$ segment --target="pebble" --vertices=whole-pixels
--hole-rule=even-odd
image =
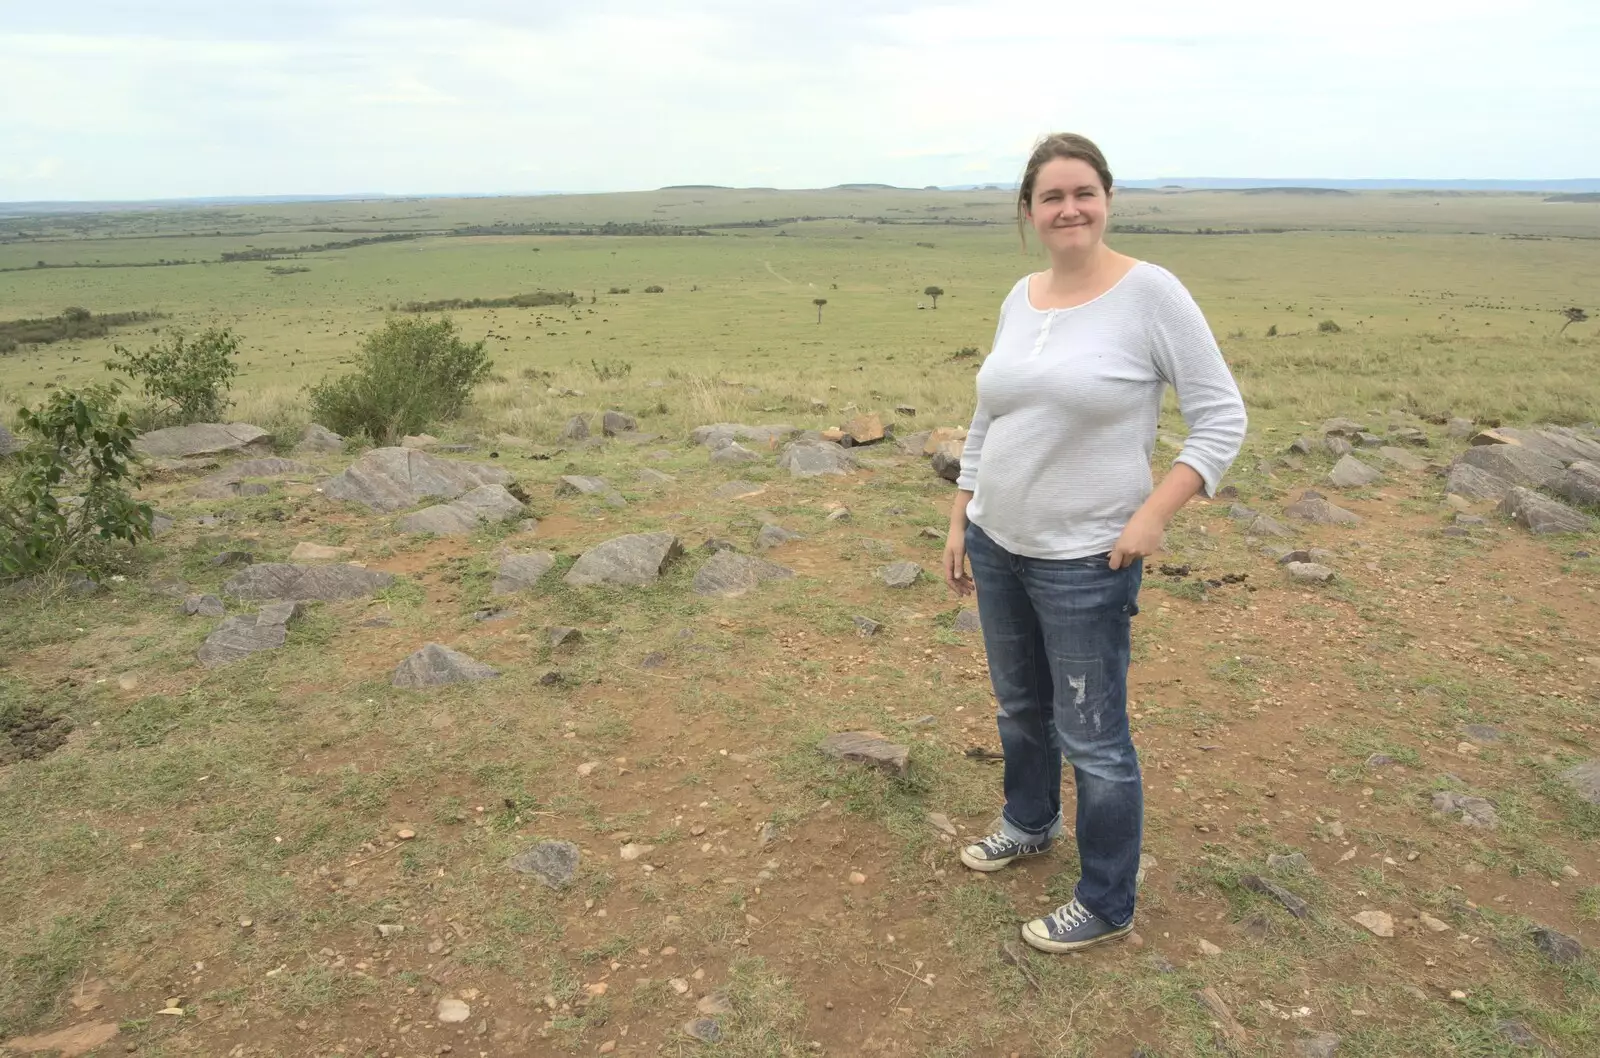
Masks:
[[[439,1001],[437,1009],[437,1017],[440,1022],[448,1024],[464,1023],[471,1015],[471,1009],[467,1004],[458,999],[452,998],[444,998]]]
[[[1211,957],[1223,955],[1222,949],[1206,939],[1202,939],[1198,941],[1198,948],[1202,954]]]
[[[856,885],[862,885],[867,881],[866,876],[860,872],[852,872],[849,876],[850,883]]]
[[[597,1053],[602,1054],[609,1054],[615,1051],[617,1044],[616,1040],[608,1040],[600,1045]]]
[[[1366,928],[1376,936],[1383,938],[1390,938],[1394,936],[1394,928],[1392,916],[1385,912],[1373,910],[1367,910],[1352,916],[1352,920]]]
[[[668,983],[679,996],[688,993],[690,987],[687,981],[681,978],[671,978]]]
[[[1423,926],[1432,932],[1444,932],[1451,928],[1448,924],[1425,913],[1419,914],[1419,920]]]
[[[397,831],[396,835],[399,840],[406,841],[414,839],[416,835],[414,831],[409,829],[401,829]]]

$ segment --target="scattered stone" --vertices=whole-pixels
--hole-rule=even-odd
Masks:
[[[726,483],[713,492],[713,498],[720,500],[733,500],[753,497],[766,492],[765,486],[747,481],[737,480]]]
[[[400,924],[380,923],[375,926],[381,938],[389,938],[404,934],[405,927]]]
[[[1391,446],[1385,446],[1376,450],[1379,456],[1407,471],[1418,472],[1425,470],[1428,466],[1427,461],[1405,450]]]
[[[1562,461],[1520,445],[1508,444],[1495,444],[1486,446],[1471,447],[1458,458],[1455,464],[1473,466],[1514,485],[1530,488],[1552,488],[1559,482],[1565,468]]]
[[[953,483],[958,481],[961,468],[961,461],[966,442],[952,440],[940,445],[932,455],[931,466],[937,476]]]
[[[508,862],[509,868],[519,873],[534,875],[549,888],[558,890],[567,887],[575,876],[581,857],[579,847],[572,842],[551,840],[541,842],[512,857]]]
[[[151,431],[140,436],[134,442],[135,449],[148,457],[180,459],[229,453],[254,453],[268,456],[271,452],[272,435],[253,425],[241,423],[228,424],[202,423]]]
[[[82,1024],[46,1034],[13,1038],[0,1043],[5,1049],[27,1054],[48,1052],[62,1058],[76,1058],[87,1055],[108,1043],[118,1035],[119,1027],[115,1022],[97,1022]]]
[[[695,1006],[699,1013],[712,1016],[732,1013],[732,1005],[731,1000],[727,993],[719,990],[701,997]]]
[[[590,436],[589,417],[583,414],[571,416],[558,435],[558,441],[565,442],[579,442],[588,440]]]
[[[409,435],[402,437],[400,444],[402,448],[413,450],[424,450],[439,444],[439,439],[429,434],[424,433],[419,435]]]
[[[1523,1049],[1538,1051],[1543,1054],[1551,1053],[1532,1032],[1525,1023],[1517,1020],[1503,1020],[1496,1023],[1496,1029],[1499,1034],[1514,1046]]]
[[[1463,528],[1481,527],[1486,525],[1487,521],[1483,516],[1464,513],[1458,513],[1454,519],[1455,525]]]
[[[860,637],[870,637],[876,634],[881,628],[880,623],[864,616],[856,615],[852,619]]]
[[[345,438],[316,423],[307,424],[295,451],[305,453],[342,451]]]
[[[1300,455],[1310,455],[1314,450],[1314,442],[1308,437],[1303,436],[1297,438],[1290,444],[1288,450],[1292,453]]]
[[[1374,935],[1383,938],[1392,938],[1394,934],[1394,928],[1392,916],[1385,912],[1373,910],[1367,910],[1352,916],[1352,920],[1361,925]]]
[[[1463,734],[1472,741],[1482,744],[1496,743],[1502,741],[1504,736],[1500,730],[1490,725],[1474,723],[1465,725],[1462,729]]]
[[[1562,774],[1563,781],[1573,789],[1582,799],[1591,804],[1600,805],[1600,757],[1579,764]]]
[[[963,633],[972,632],[982,632],[982,626],[981,619],[978,611],[971,609],[962,609],[958,613],[953,624],[953,629],[957,632]]]
[[[182,604],[182,611],[187,616],[200,616],[218,618],[225,616],[225,607],[221,600],[213,595],[206,594],[202,595],[191,595],[185,598]]]
[[[242,461],[203,479],[191,488],[191,493],[199,498],[226,499],[250,495],[261,495],[271,491],[266,486],[243,484],[248,478],[273,477],[296,473],[305,474],[316,474],[318,468],[273,456]]]
[[[889,565],[880,570],[878,576],[887,585],[892,588],[903,589],[911,587],[920,577],[922,570],[918,564],[907,561],[901,561]]]
[[[258,613],[227,618],[221,626],[206,639],[197,652],[197,658],[206,668],[214,668],[239,661],[257,652],[280,648],[286,643],[288,623],[300,613],[299,603],[278,601],[265,604]]]
[[[798,428],[788,425],[763,425],[754,427],[742,424],[728,423],[718,423],[695,428],[691,433],[691,440],[694,444],[709,447],[715,447],[724,441],[736,441],[749,442],[761,447],[770,448],[801,433]]]
[[[831,735],[819,742],[818,749],[826,755],[847,761],[870,765],[897,777],[905,775],[909,761],[909,747],[891,742],[886,736],[874,731],[853,731]]]
[[[1471,437],[1476,430],[1476,424],[1471,420],[1459,417],[1451,417],[1446,426],[1446,435],[1453,439],[1462,439]]]
[[[1512,486],[1512,482],[1473,465],[1458,462],[1452,465],[1447,475],[1446,484],[1447,494],[1459,496],[1474,500],[1499,500]]]
[[[733,542],[722,538],[708,537],[700,546],[700,550],[714,553],[721,551],[739,552],[740,548]]]
[[[1262,514],[1256,517],[1249,525],[1246,531],[1250,534],[1280,538],[1290,537],[1294,535],[1292,530],[1266,515]]]
[[[1284,512],[1286,516],[1314,524],[1356,524],[1362,520],[1357,515],[1331,503],[1312,491],[1308,490],[1303,495],[1301,500],[1285,507]]]
[[[582,642],[583,638],[581,631],[575,628],[563,626],[554,626],[546,630],[549,644],[552,649],[556,649],[566,645],[575,645]]]
[[[1298,851],[1287,855],[1275,854],[1269,854],[1267,858],[1267,866],[1273,870],[1283,870],[1304,873],[1315,873],[1314,869],[1303,852]]]
[[[734,465],[742,463],[748,463],[759,462],[761,458],[757,453],[745,448],[737,442],[729,441],[720,446],[712,449],[709,455],[709,462],[720,465]]]
[[[437,1018],[440,1022],[448,1024],[455,1024],[464,1022],[470,1018],[471,1010],[468,1004],[458,999],[445,997],[439,1000],[437,1007]]]
[[[1431,443],[1425,431],[1415,427],[1397,427],[1390,430],[1390,437],[1399,442],[1417,447],[1426,447]]]
[[[638,471],[636,480],[639,484],[648,486],[673,484],[676,480],[673,476],[650,468],[643,468]]]
[[[586,495],[595,497],[612,507],[619,508],[627,506],[625,498],[602,478],[574,475],[566,475],[561,478],[556,490],[557,495]]]
[[[803,478],[827,475],[847,476],[856,470],[855,462],[850,453],[840,445],[825,441],[812,442],[796,442],[787,446],[779,460],[779,467],[790,471],[792,477]]]
[[[754,544],[758,551],[765,551],[789,542],[803,539],[802,535],[791,531],[777,525],[768,523],[762,526]]]
[[[1280,886],[1256,875],[1244,875],[1239,880],[1239,884],[1244,888],[1276,898],[1295,918],[1306,918],[1309,914],[1309,907],[1303,899]]]
[[[1431,932],[1439,933],[1448,931],[1451,927],[1446,923],[1426,913],[1419,913],[1419,922],[1427,929]]]
[[[1336,458],[1347,456],[1353,452],[1354,447],[1348,439],[1338,435],[1328,435],[1322,439],[1322,447],[1324,451]]]
[[[639,587],[656,583],[664,567],[683,552],[677,535],[667,531],[646,534],[631,534],[609,540],[585,552],[568,572],[564,581],[573,586],[611,585]]]
[[[523,504],[502,485],[486,485],[473,490],[447,504],[436,505],[404,516],[397,521],[397,528],[404,532],[427,532],[439,535],[458,535],[471,532],[483,524],[498,523],[520,518],[526,512]]]
[[[1248,1040],[1248,1035],[1243,1027],[1234,1017],[1224,1001],[1212,986],[1192,993],[1197,1001],[1213,1016],[1214,1024],[1233,1047],[1242,1047]]]
[[[499,677],[499,671],[466,655],[437,643],[429,643],[401,663],[395,671],[391,683],[393,687],[417,689],[461,682],[468,682]]]
[[[1324,435],[1336,435],[1353,436],[1368,429],[1365,425],[1347,418],[1331,418],[1322,424],[1320,432]]]
[[[502,558],[496,572],[496,579],[491,583],[490,594],[495,597],[512,594],[530,589],[555,566],[556,555],[548,550],[523,554],[508,555]]]
[[[1229,517],[1235,520],[1248,522],[1254,520],[1260,513],[1242,504],[1234,503],[1229,510]]]
[[[1591,523],[1588,516],[1560,502],[1527,488],[1514,487],[1505,493],[1497,509],[1498,513],[1509,518],[1535,535],[1566,533],[1587,533]]]
[[[841,428],[845,439],[852,445],[867,445],[877,443],[885,438],[885,429],[880,417],[874,413],[862,413],[853,418]]]
[[[928,823],[941,832],[952,838],[958,837],[958,831],[946,814],[934,812],[929,812],[925,817]]]
[[[539,681],[540,685],[545,686],[553,686],[561,684],[564,678],[560,672],[552,670],[542,675]]]
[[[1286,569],[1291,578],[1298,581],[1321,583],[1326,583],[1336,578],[1336,572],[1329,567],[1316,563],[1293,561],[1286,563]]]
[[[722,1032],[720,1024],[714,1018],[699,1018],[688,1021],[682,1026],[682,1030],[687,1036],[708,1044],[716,1044],[722,1040]]]
[[[394,582],[394,574],[347,565],[313,566],[282,563],[262,563],[248,566],[223,584],[223,593],[246,599],[278,599],[334,601],[366,597]]]
[[[1374,434],[1366,432],[1362,432],[1355,435],[1355,442],[1357,446],[1364,448],[1374,448],[1381,447],[1384,443],[1384,439]]]
[[[1600,465],[1588,462],[1580,461],[1571,464],[1552,487],[1552,491],[1573,503],[1593,507],[1600,507]]]
[[[638,420],[633,416],[617,410],[606,410],[602,417],[602,431],[605,436],[612,437],[625,433],[633,433],[638,432]]]
[[[324,494],[333,499],[355,502],[379,511],[394,512],[413,506],[429,498],[449,501],[483,485],[509,485],[514,477],[502,468],[490,465],[448,460],[422,452],[391,447],[370,450],[343,472],[328,481],[323,487]]]
[[[1481,797],[1466,795],[1451,791],[1439,791],[1432,794],[1432,805],[1435,810],[1447,816],[1458,815],[1462,823],[1468,826],[1495,829],[1498,824],[1497,812],[1489,801]]]
[[[639,664],[641,668],[648,670],[656,669],[665,665],[668,659],[665,653],[658,651],[654,651],[647,654],[641,659]]]
[[[1377,769],[1383,767],[1396,765],[1397,763],[1393,758],[1388,755],[1379,753],[1375,753],[1370,755],[1364,763],[1366,768],[1371,769]]]
[[[354,549],[349,547],[329,546],[304,541],[298,543],[289,555],[290,563],[344,562],[354,555]]]
[[[1297,1039],[1293,1043],[1296,1058],[1334,1058],[1342,1038],[1336,1034],[1328,1032],[1321,1032]]]
[[[619,857],[626,862],[634,862],[653,851],[655,846],[647,844],[641,844],[633,842],[628,842],[619,848]]]
[[[690,588],[697,595],[729,598],[740,596],[754,589],[765,581],[792,577],[795,571],[761,558],[745,555],[732,550],[717,550],[695,575]]]
[[[1536,948],[1551,962],[1558,965],[1570,965],[1579,962],[1583,956],[1583,947],[1579,941],[1550,927],[1538,926],[1529,932]]]

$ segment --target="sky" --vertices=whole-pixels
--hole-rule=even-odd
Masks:
[[[1548,179],[1600,176],[1600,4],[1592,0],[1140,0],[1136,4],[894,0],[334,0],[0,0],[0,201],[103,200],[298,194],[600,192],[696,183],[796,188],[864,181],[914,186],[1016,181],[1031,143],[1045,131],[1077,131],[1098,141],[1119,178],[1246,177]]]

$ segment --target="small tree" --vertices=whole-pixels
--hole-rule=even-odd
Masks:
[[[434,319],[395,318],[364,340],[360,365],[351,374],[323,380],[309,391],[312,415],[333,430],[344,435],[364,434],[378,444],[389,444],[404,435],[418,432],[431,423],[456,417],[469,400],[473,389],[488,377],[493,365],[486,357],[484,340],[469,344],[461,339],[450,317]]]
[[[137,433],[126,411],[113,411],[120,390],[114,385],[55,392],[39,410],[20,409],[19,424],[29,443],[16,456],[11,476],[0,484],[0,576],[16,578],[84,562],[94,544],[143,539],[152,536],[153,510],[133,499],[128,490],[136,486],[133,443]]]
[[[930,285],[924,289],[924,294],[931,299],[933,309],[937,309],[937,299],[945,293],[943,289],[937,286]]]
[[[1558,332],[1558,337],[1564,332],[1566,328],[1574,323],[1581,323],[1586,322],[1589,318],[1587,313],[1584,309],[1577,307],[1570,307],[1562,311],[1565,317],[1565,321]]]
[[[822,317],[822,308],[828,303],[826,298],[814,298],[812,303],[817,307],[817,323],[820,325]]]
[[[231,382],[237,373],[238,338],[228,329],[208,329],[190,342],[182,333],[173,335],[170,344],[158,344],[140,352],[132,352],[120,346],[114,346],[114,359],[107,364],[108,369],[125,374],[140,384],[145,395],[166,405],[158,410],[184,423],[219,421],[230,402],[225,398]]]

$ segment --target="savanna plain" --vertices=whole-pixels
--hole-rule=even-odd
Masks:
[[[1174,270],[1198,298],[1242,387],[1252,426],[1222,496],[1187,506],[1145,572],[1129,699],[1148,792],[1137,936],[1075,957],[1042,956],[1019,945],[1016,925],[1067,900],[1076,876],[1070,841],[1039,861],[984,877],[960,867],[958,844],[986,833],[1000,806],[998,746],[981,638],[937,575],[952,487],[924,455],[925,432],[965,426],[1002,295],[1042,259],[1019,243],[1008,192],[857,188],[807,192],[686,188],[627,195],[362,201],[26,214],[0,218],[0,321],[145,312],[103,333],[0,351],[0,424],[58,391],[107,380],[111,353],[225,326],[243,343],[226,421],[259,425],[293,465],[219,491],[171,460],[149,464],[137,492],[171,521],[89,590],[65,574],[0,591],[0,1053],[268,1056],[584,1055],[1463,1056],[1600,1055],[1600,775],[1600,605],[1595,510],[1578,505],[1575,532],[1533,533],[1488,498],[1446,494],[1450,466],[1484,442],[1600,444],[1600,326],[1565,311],[1600,308],[1600,202],[1518,194],[1120,191],[1111,245]],[[371,444],[304,450],[308,387],[347,368],[386,319],[440,317],[488,348],[494,368],[463,413],[412,442],[430,459],[493,467],[525,507],[519,517],[454,533],[402,531],[397,517],[324,491]],[[388,580],[368,593],[302,607],[279,646],[218,666],[200,662],[204,641],[258,605],[223,586],[307,543]],[[747,430],[736,462],[693,437],[706,424],[850,429],[875,415],[890,436],[849,449],[843,473],[799,477],[782,461],[790,430]],[[569,584],[577,559],[621,535],[672,534],[683,551],[639,586]],[[421,689],[394,686],[395,669],[430,642],[470,656],[496,675]],[[818,744],[849,731],[872,731],[907,751],[903,770],[829,757]],[[731,595],[696,590],[718,547],[775,564]],[[557,885],[510,865],[545,841],[577,847]],[[508,555],[551,557],[545,575],[496,591]],[[1328,524],[1290,511],[1309,488],[1359,520]],[[1155,449],[1163,471],[1185,428],[1169,405]],[[1297,579],[1279,558],[1301,548],[1333,579]],[[183,599],[207,593],[230,616],[184,615]],[[906,588],[879,576],[904,561],[922,569]],[[572,296],[522,307],[505,299],[543,292]],[[1371,474],[1328,477],[1343,457]]]

